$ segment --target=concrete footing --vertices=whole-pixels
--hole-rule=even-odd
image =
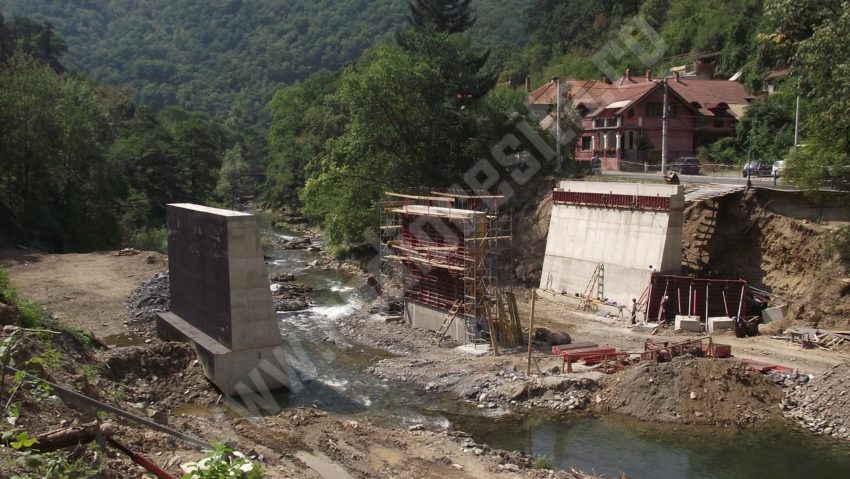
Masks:
[[[709,317],[707,323],[707,332],[712,333],[720,331],[730,330],[734,330],[734,322],[731,318],[727,317]]]
[[[704,332],[704,325],[702,321],[699,316],[689,316],[677,315],[675,318],[674,329],[700,333]]]

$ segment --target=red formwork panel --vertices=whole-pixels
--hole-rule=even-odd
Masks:
[[[721,358],[731,357],[732,355],[731,349],[732,351],[731,345],[716,343],[712,343],[711,345],[707,344],[702,344],[702,349],[705,354],[712,357]]]
[[[662,196],[652,196],[630,195],[607,193],[595,193],[564,191],[555,190],[553,193],[553,199],[555,204],[571,204],[585,206],[595,206],[613,208],[633,209],[667,211],[670,209],[670,197]]]
[[[568,360],[573,361],[586,357],[593,356],[614,356],[618,351],[614,348],[601,348],[598,347],[594,348],[586,348],[566,351],[559,354]]]

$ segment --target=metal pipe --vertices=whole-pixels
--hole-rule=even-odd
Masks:
[[[532,349],[533,327],[535,304],[536,292],[532,288],[532,293],[530,313],[529,327],[528,336],[528,354],[527,371],[527,375],[530,375],[531,360],[532,354]]]
[[[741,317],[743,304],[746,286],[742,286],[741,289],[741,294],[739,302],[738,314],[737,317],[739,318]]]
[[[688,315],[691,315],[693,310],[692,307],[693,284],[694,283],[689,283],[689,289],[688,296],[689,300],[688,305]]]

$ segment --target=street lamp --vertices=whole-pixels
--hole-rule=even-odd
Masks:
[[[555,170],[557,174],[560,174],[562,170],[561,143],[560,115],[561,111],[561,87],[560,78],[556,76],[551,79],[556,84],[556,113],[555,117],[556,121],[556,165]]]

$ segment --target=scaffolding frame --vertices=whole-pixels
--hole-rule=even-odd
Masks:
[[[507,287],[512,274],[513,259],[511,253],[512,222],[510,215],[499,212],[503,196],[457,189],[419,189],[403,193],[387,192],[381,207],[380,247],[382,284],[391,286],[384,289],[389,296],[387,304],[414,301],[449,313],[457,301],[461,304],[455,316],[466,320],[467,342],[477,337],[477,330],[488,329],[489,312],[496,303],[495,289]]]

